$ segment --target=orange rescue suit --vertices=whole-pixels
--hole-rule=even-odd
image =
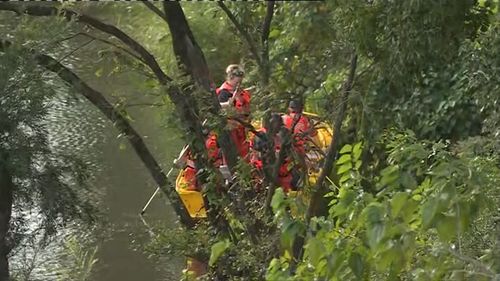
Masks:
[[[305,149],[306,135],[314,136],[318,133],[313,129],[311,130],[309,119],[303,115],[297,116],[297,113],[292,112],[282,117],[284,125],[287,129],[292,130],[292,128],[295,124],[292,134],[294,135],[294,148],[299,154],[304,155],[305,153]]]
[[[220,87],[216,89],[216,93],[220,102],[227,102],[231,98],[233,98],[233,102],[232,105],[236,111],[238,117],[244,120],[247,119],[250,113],[250,105],[251,95],[249,91],[243,89],[239,89],[235,94],[235,90],[233,86],[227,82],[224,82]],[[244,159],[248,153],[249,148],[248,145],[249,145],[246,139],[246,131],[245,127],[238,122],[229,120],[231,128],[230,134],[232,139],[235,144],[240,156]]]

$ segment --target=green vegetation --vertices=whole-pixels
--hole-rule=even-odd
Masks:
[[[497,0],[465,0],[357,1],[334,0],[322,2],[210,3],[182,3],[183,15],[178,3],[130,3],[0,4],[2,36],[0,40],[1,75],[0,116],[0,191],[14,194],[9,202],[2,193],[0,211],[10,215],[8,208],[38,207],[44,216],[48,233],[61,223],[91,214],[90,194],[82,194],[85,178],[79,174],[77,156],[52,155],[43,124],[47,102],[58,88],[85,98],[101,112],[130,144],[178,214],[182,225],[175,229],[156,226],[154,238],[145,250],[155,258],[173,254],[193,257],[207,265],[208,271],[200,280],[496,280],[500,274],[500,210],[500,140],[500,18]],[[254,86],[252,101],[254,119],[273,111],[284,111],[292,97],[306,100],[306,110],[316,112],[335,129],[335,141],[330,156],[332,168],[317,185],[303,187],[310,200],[288,196],[278,187],[266,207],[266,191],[256,192],[250,167],[241,161],[229,167],[239,178],[234,186],[220,193],[218,187],[219,179],[204,152],[201,122],[208,118],[210,128],[223,135],[227,130],[224,115],[213,101],[207,80],[218,86],[223,80],[224,67],[231,63],[242,63],[247,71],[245,86]],[[167,118],[178,127],[184,140],[192,146],[200,165],[208,171],[201,176],[209,209],[209,220],[196,224],[191,221],[155,157],[134,127],[133,107],[162,106],[173,112]],[[0,258],[6,259],[15,227],[20,220],[16,217],[9,223],[0,220]],[[85,281],[95,261],[93,251],[73,251],[83,267],[68,272]],[[123,82],[113,92],[103,93],[93,80]],[[136,97],[123,97],[119,89],[134,88]],[[0,261],[0,280],[9,274]],[[231,145],[225,146],[224,154],[231,160]],[[32,168],[42,161],[44,169]],[[167,12],[176,10],[176,19]],[[186,272],[185,279],[196,278]],[[185,15],[188,26],[181,24]],[[274,185],[267,178],[264,185]]]

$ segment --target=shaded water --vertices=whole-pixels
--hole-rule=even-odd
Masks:
[[[72,151],[86,162],[93,174],[91,183],[100,193],[99,207],[106,221],[105,226],[75,234],[81,237],[89,237],[81,243],[90,242],[98,247],[97,257],[98,261],[91,279],[96,281],[177,280],[184,263],[182,259],[173,257],[162,264],[148,258],[141,249],[148,240],[148,233],[138,214],[156,187],[151,177],[125,138],[116,138],[119,134],[108,120],[94,107],[85,100],[69,102],[62,100],[54,100],[54,108],[50,115],[51,127],[50,141],[59,149]],[[158,110],[147,108],[138,109],[130,113],[134,118],[133,126],[143,135],[148,146],[162,163],[171,163],[182,144],[171,129],[162,128]],[[43,269],[32,273],[31,280],[55,280],[49,271],[57,261],[56,256],[62,247],[62,243],[67,235],[72,232],[81,232],[82,230],[68,229],[62,231],[49,247],[34,256],[32,252],[20,251],[14,259],[17,266],[31,257],[36,268]],[[146,221],[151,224],[162,222],[174,226],[175,215],[163,196],[158,196],[147,209]],[[165,164],[165,171],[170,168]],[[49,267],[46,260],[51,260]]]

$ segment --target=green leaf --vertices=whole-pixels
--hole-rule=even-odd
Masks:
[[[348,262],[351,269],[353,273],[354,273],[358,280],[361,280],[362,278],[363,273],[364,269],[364,265],[363,260],[360,254],[356,253],[352,253],[350,257]]]
[[[211,253],[209,261],[209,266],[213,266],[218,259],[224,252],[226,250],[230,247],[231,243],[228,239],[221,241],[220,241],[211,246]]]
[[[405,202],[404,207],[400,212],[403,219],[406,223],[409,223],[417,218],[418,218],[419,213],[418,212],[419,203],[412,198],[410,198]]]
[[[425,228],[431,227],[430,226],[437,212],[439,203],[437,199],[436,198],[432,198],[426,202],[422,207],[422,226]]]
[[[340,175],[345,174],[343,173],[349,172],[352,168],[352,164],[353,163],[350,162],[346,163],[342,165],[338,168],[337,174]]]
[[[382,223],[374,223],[376,224],[369,225],[367,229],[368,245],[369,243],[370,248],[375,249],[383,238],[385,230],[385,225]]]
[[[339,180],[340,185],[341,184],[345,182],[351,178],[350,174],[348,173],[347,173],[343,175],[342,176]]]
[[[325,248],[323,244],[320,239],[314,237],[310,239],[309,240],[306,246],[306,254],[309,258],[312,265],[316,266],[325,255],[326,253]]]
[[[362,142],[359,142],[355,144],[352,151],[353,156],[354,160],[355,161],[356,161],[361,158],[360,157],[362,152],[361,145],[362,147]]]
[[[282,188],[277,188],[276,187],[275,192],[272,198],[271,205],[272,208],[274,213],[278,213],[276,212],[280,209],[284,202],[286,198]]]
[[[352,146],[349,144],[345,144],[347,145],[344,145],[342,149],[341,149],[339,153],[342,154],[347,153],[352,151]]]
[[[351,155],[349,154],[345,154],[341,156],[337,161],[337,165],[339,165],[343,164],[347,162],[350,162],[351,158]]]
[[[355,169],[358,170],[360,169],[362,163],[363,162],[359,160],[355,162]]]
[[[455,216],[439,215],[441,216],[436,217],[436,229],[438,233],[440,239],[444,242],[448,242],[452,239],[457,235],[457,220]]]
[[[376,248],[383,237],[385,232],[385,226],[383,222],[384,213],[384,209],[383,205],[377,202],[372,202],[364,209],[363,213],[366,219],[367,225],[367,233],[368,243],[372,249]]]
[[[269,39],[272,39],[278,37],[281,33],[281,31],[277,29],[273,29],[269,34]]]
[[[284,249],[289,251],[291,254],[293,246],[293,243],[296,237],[301,233],[304,228],[301,222],[297,221],[290,221],[289,223],[284,226],[281,235],[281,244]]]
[[[403,192],[399,192],[395,194],[391,200],[391,208],[393,217],[399,216],[398,215],[403,207],[407,201],[409,196],[407,193]]]
[[[391,271],[395,270],[395,269],[400,267],[403,263],[404,259],[404,254],[401,250],[398,244],[394,245],[394,244],[389,247],[381,252],[378,260],[377,261],[378,266],[383,270],[387,270],[392,266]],[[396,280],[398,279],[391,278],[386,279],[389,280]]]
[[[370,203],[364,210],[363,212],[365,216],[367,221],[369,224],[373,224],[381,222],[383,218],[383,207],[380,203],[374,202],[375,203]]]
[[[407,189],[414,189],[418,184],[414,177],[409,173],[407,172],[403,172],[402,174],[401,172],[400,181],[402,186]]]
[[[398,166],[389,166],[381,171],[381,176],[380,183],[382,186],[386,186],[391,184],[395,182],[399,177],[399,175],[398,170],[399,170]]]

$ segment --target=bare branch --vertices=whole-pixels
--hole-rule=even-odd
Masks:
[[[142,1],[143,4],[153,12],[162,18],[163,20],[167,22],[167,19],[165,14],[157,7],[152,3],[148,1]]]
[[[243,26],[243,25],[239,23],[235,16],[223,2],[224,1],[218,1],[217,3],[221,9],[225,12],[228,17],[240,34],[243,36],[247,43],[252,54],[255,58],[258,64],[260,65],[262,60],[257,48],[249,33],[247,31]]]
[[[274,13],[274,5],[275,5],[274,1],[268,1],[267,4],[266,14],[264,18],[262,26],[261,39],[261,45],[262,43],[261,52],[261,65],[260,63],[262,82],[264,87],[268,87],[270,76],[271,75],[270,71],[269,56],[269,38],[271,21]]]
[[[97,37],[87,33],[83,33],[83,31],[80,35],[92,38],[97,41],[101,42],[116,48],[124,52],[140,61],[144,64],[147,65],[147,62],[143,61],[145,60],[139,56],[126,48],[123,47],[112,42],[108,40]]]
[[[146,106],[151,107],[159,107],[167,105],[164,103],[137,103],[133,104],[127,104],[123,106],[127,108],[132,107]]]
[[[274,8],[275,2],[273,1],[267,1],[267,8],[265,17],[262,26],[261,41],[263,45],[268,41],[269,37],[271,21],[274,13]]]
[[[481,273],[486,275],[490,277],[495,275],[495,273],[486,265],[477,260],[472,258],[468,256],[463,255],[453,250],[449,250],[450,255],[451,254],[456,258],[463,261],[468,263],[474,265],[481,270]]]
[[[114,36],[137,53],[152,70],[163,85],[165,85],[173,80],[165,74],[152,54],[148,51],[140,44],[118,28],[112,25],[104,23],[98,19],[88,15],[78,13],[74,11],[65,8],[59,9],[53,6],[34,5],[34,4],[25,5],[9,2],[0,2],[0,10],[12,11],[18,14],[25,14],[33,16],[55,16],[59,15],[67,19],[68,21],[72,19],[89,25],[103,32]]]
[[[77,37],[78,36],[84,36],[92,39],[106,44],[118,49],[126,53],[131,56],[140,61],[147,66],[146,62],[140,57],[136,54],[124,47],[114,43],[114,42],[101,38],[95,36],[84,32],[79,32],[59,40],[55,42],[58,43],[72,39]]]
[[[77,51],[86,46],[94,41],[94,39],[90,39],[90,40],[86,42],[74,49],[72,51],[65,55],[57,61],[61,62],[65,60],[65,59],[73,54]]]
[[[72,35],[61,39],[56,41],[53,42],[55,43],[61,43],[61,42],[69,40],[74,38],[82,34],[84,32],[79,32],[77,33],[76,33]]]

